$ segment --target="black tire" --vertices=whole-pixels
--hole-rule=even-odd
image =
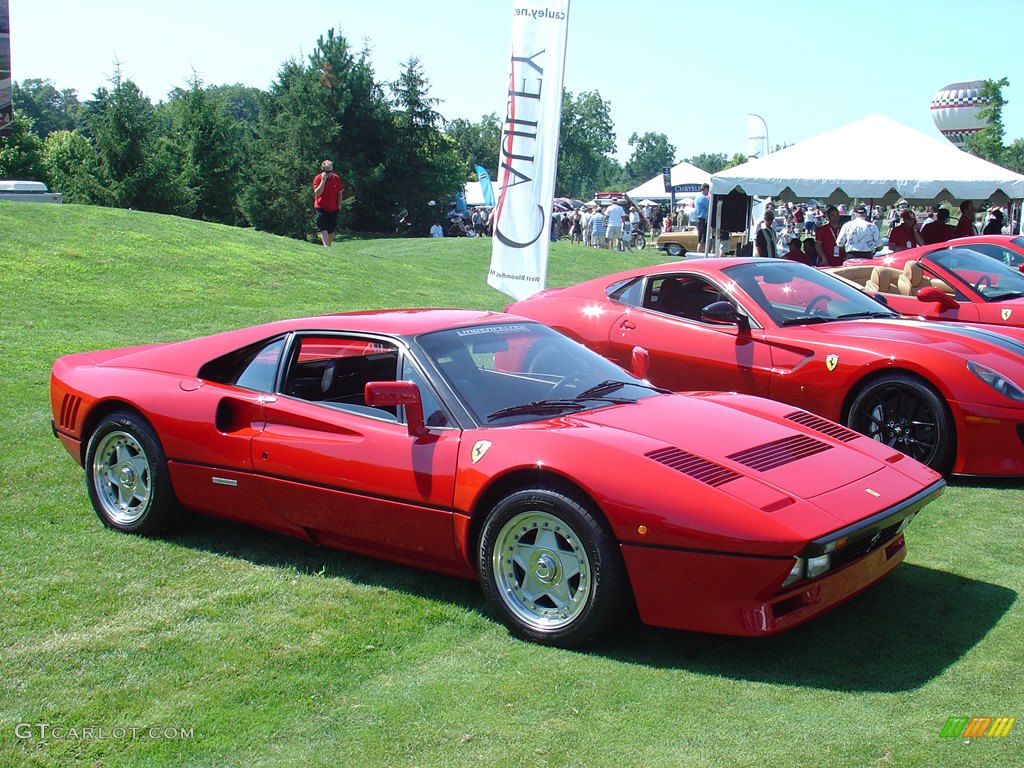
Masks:
[[[913,457],[942,474],[947,474],[952,468],[956,447],[955,427],[948,406],[940,395],[927,383],[910,375],[899,373],[892,373],[875,379],[864,386],[852,401],[846,426]]]
[[[645,237],[641,234],[635,234],[633,240],[633,247],[638,250],[643,250],[646,246],[646,241]]]
[[[142,417],[133,412],[121,411],[106,416],[89,439],[85,463],[86,483],[89,497],[100,520],[108,527],[125,532],[150,535],[166,530],[181,521],[183,514],[171,485],[165,454],[153,429]]]
[[[567,648],[579,646],[607,633],[628,615],[632,600],[627,574],[616,543],[586,505],[555,489],[541,487],[517,491],[502,499],[488,515],[482,531],[477,555],[483,592],[503,622],[515,636],[542,644]]]
[[[667,254],[675,258],[678,258],[686,255],[686,250],[680,243],[668,243],[666,246],[666,250]]]

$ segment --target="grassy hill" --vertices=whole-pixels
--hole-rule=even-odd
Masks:
[[[509,299],[485,285],[489,240],[341,238],[331,250],[260,233],[131,211],[0,202],[0,653],[0,765],[25,766],[764,766],[1024,766],[1024,722],[1005,738],[962,741],[938,736],[949,716],[1024,716],[1024,516],[1021,484],[955,484],[909,528],[909,559],[892,577],[840,609],[804,627],[771,639],[741,640],[632,627],[601,646],[574,653],[513,641],[489,612],[477,585],[308,545],[239,525],[199,519],[177,536],[145,540],[102,528],[88,504],[81,471],[49,433],[48,378],[53,359],[64,352],[183,338],[295,315],[395,306],[466,306],[499,310]],[[622,256],[559,243],[552,248],[548,285],[562,285],[660,258],[654,250]]]

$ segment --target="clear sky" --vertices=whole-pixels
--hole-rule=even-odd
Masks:
[[[571,0],[565,87],[574,93],[597,90],[611,106],[620,160],[628,159],[631,133],[663,132],[677,149],[677,161],[702,152],[747,153],[746,113],[763,116],[771,144],[794,143],[877,112],[929,135],[936,135],[929,107],[935,91],[952,82],[1009,77],[1004,114],[1007,141],[1024,137],[1024,80],[1019,1],[974,4],[961,0],[861,0],[857,2],[779,2],[744,0],[645,0],[640,1]],[[13,79],[42,78],[77,90],[82,101],[108,82],[116,64],[156,103],[196,72],[206,84],[240,83],[267,89],[286,59],[307,57],[319,36],[334,27],[357,49],[368,39],[378,81],[395,80],[404,61],[419,57],[444,117],[471,119],[504,111],[512,0],[359,0],[10,0]]]

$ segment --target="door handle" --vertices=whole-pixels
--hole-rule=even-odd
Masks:
[[[624,320],[620,325],[620,330],[633,330],[637,327],[629,320]]]

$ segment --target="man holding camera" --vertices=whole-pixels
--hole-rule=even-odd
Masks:
[[[313,180],[314,193],[315,197],[314,203],[316,228],[324,247],[330,247],[333,241],[344,187],[341,177],[333,172],[333,162],[325,159],[321,164],[321,173],[316,175]]]

